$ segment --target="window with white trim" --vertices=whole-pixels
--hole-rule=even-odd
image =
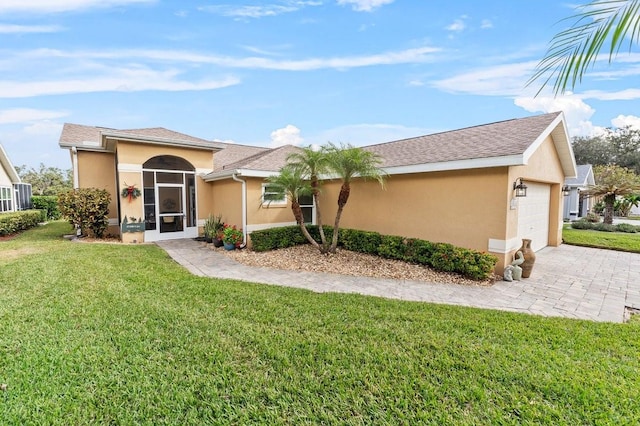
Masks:
[[[0,187],[0,212],[4,212],[13,211],[12,204],[12,187]]]
[[[267,183],[262,185],[262,204],[267,207],[272,206],[283,206],[287,204],[287,200],[286,196],[284,192],[281,188],[276,185]]]

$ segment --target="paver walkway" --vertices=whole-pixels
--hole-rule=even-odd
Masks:
[[[490,287],[477,287],[414,281],[345,276],[336,274],[300,272],[246,266],[208,248],[203,243],[188,239],[157,242],[175,260],[196,275],[238,280],[307,289],[317,292],[337,292],[352,293],[404,300],[430,302],[528,313],[532,314],[615,322],[624,322],[625,307],[640,309],[640,254],[628,253],[564,245],[557,247],[548,247],[536,253],[537,260],[530,278],[512,282],[501,281]]]

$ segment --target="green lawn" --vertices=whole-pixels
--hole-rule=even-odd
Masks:
[[[603,232],[603,231],[573,229],[569,225],[565,225],[563,229],[563,242],[567,244],[582,246],[608,249],[640,253],[640,233]]]
[[[469,424],[640,424],[640,359],[640,324],[612,324],[530,316],[511,313],[390,300],[346,294],[317,294],[302,290],[191,276],[157,247],[72,243],[58,237],[68,230],[65,224],[54,223],[0,244],[0,383],[7,384],[7,391],[0,391],[0,424],[14,425],[139,424],[151,425],[172,424]]]

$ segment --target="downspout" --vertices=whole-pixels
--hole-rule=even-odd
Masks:
[[[77,149],[75,146],[71,148],[72,158],[73,180],[73,188],[78,190],[79,186],[78,166]]]
[[[78,160],[78,156],[77,149],[74,145],[71,149],[72,160],[73,180],[73,189],[79,189],[79,183]],[[76,237],[80,237],[82,234],[81,228],[76,225]]]
[[[241,247],[242,248],[246,247],[247,243],[247,223],[246,192],[246,181],[237,177],[237,173],[233,173],[232,178],[233,180],[242,184],[242,221],[243,239],[243,243]]]

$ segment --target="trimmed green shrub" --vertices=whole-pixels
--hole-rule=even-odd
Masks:
[[[575,229],[587,230],[594,229],[595,225],[595,223],[585,220],[577,220],[579,221],[572,222],[571,225],[572,228]]]
[[[31,197],[32,204],[34,209],[38,209],[45,210],[46,214],[45,220],[55,220],[60,219],[61,213],[58,207],[58,196],[42,196],[36,195]]]
[[[15,233],[37,226],[41,221],[42,214],[40,210],[24,210],[24,211],[5,213],[0,213],[0,236],[9,235]]]
[[[418,239],[384,235],[374,232],[349,229],[340,229],[338,245],[352,251],[376,255],[383,257],[431,267],[440,271],[456,273],[477,280],[482,280],[490,277],[497,262],[497,258],[492,255],[454,246],[446,243],[432,243],[428,241]],[[265,251],[308,243],[297,225],[288,227],[274,228],[251,232],[251,239],[254,251]],[[320,240],[318,226],[307,226],[308,231],[316,241]],[[324,227],[327,236],[333,231],[330,227]]]
[[[617,232],[632,233],[636,233],[640,231],[640,227],[631,224],[625,223],[620,223],[615,225],[615,229]]]
[[[298,226],[288,226],[286,227],[270,228],[262,230],[254,231],[250,234],[252,247],[254,251],[260,252],[290,247],[306,243],[306,239]]]
[[[92,188],[82,188],[68,191],[59,195],[58,203],[60,211],[69,221],[73,225],[80,229],[83,236],[89,231],[97,238],[101,238],[108,226],[108,208],[110,201],[110,195],[108,191],[102,189]]]
[[[616,230],[616,226],[611,224],[599,223],[595,223],[592,229],[597,230],[595,231],[611,232],[615,232]]]

